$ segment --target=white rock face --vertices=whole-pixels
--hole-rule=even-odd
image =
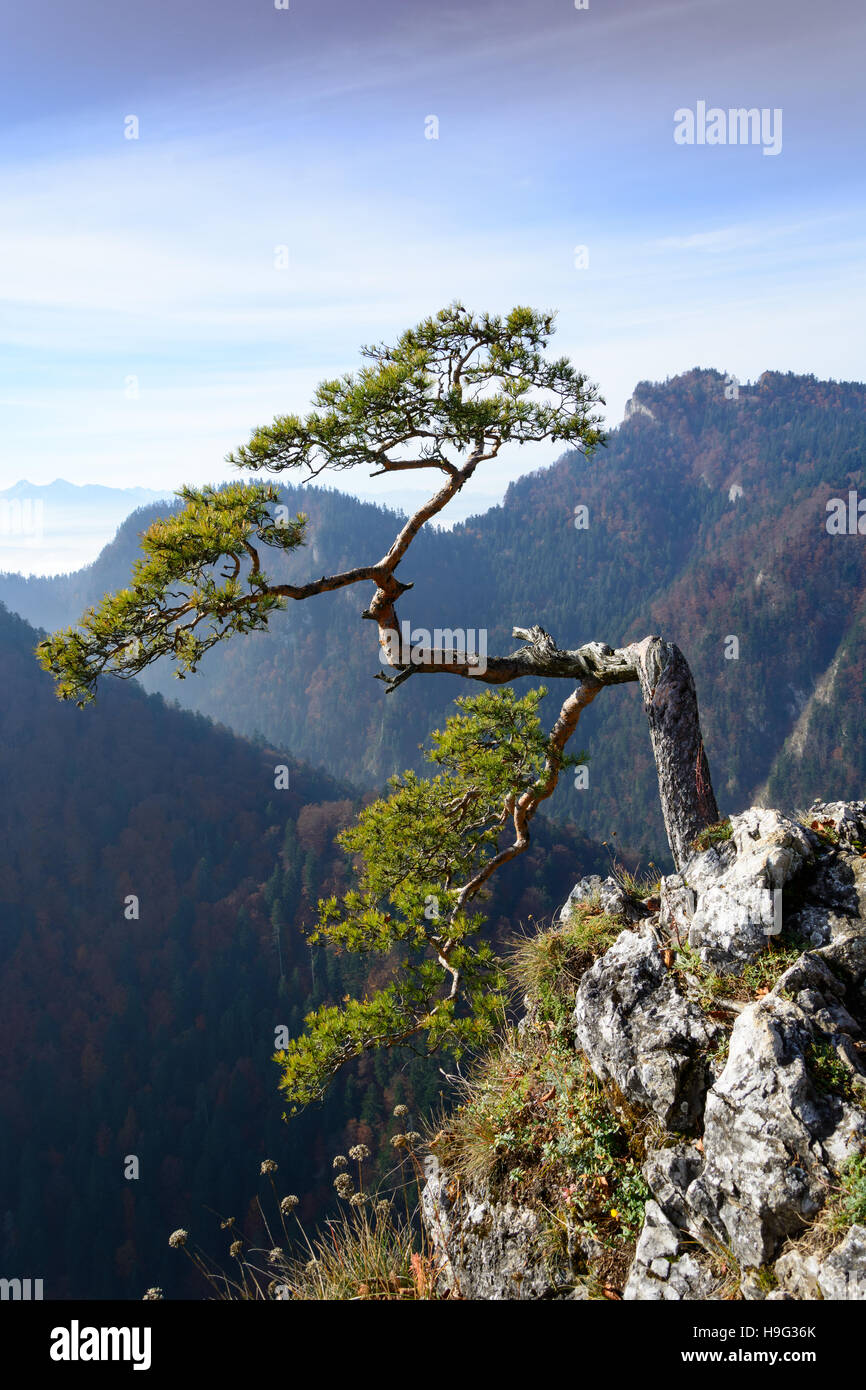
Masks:
[[[723,1279],[713,1274],[709,1259],[701,1250],[669,1221],[659,1206],[652,1200],[646,1206],[645,1221],[623,1296],[625,1301],[663,1300],[668,1301],[711,1299],[718,1294]]]
[[[742,1267],[759,1268],[775,1255],[785,1237],[798,1233],[819,1212],[830,1185],[831,1171],[866,1142],[866,1114],[851,1104],[822,1094],[807,1065],[812,1034],[805,1011],[774,993],[747,1008],[738,1018],[731,1035],[729,1058],[722,1075],[707,1095],[704,1119],[704,1168],[683,1194],[695,1226],[702,1220],[730,1247]]]
[[[450,1183],[446,1174],[440,1172],[427,1181],[421,1196],[422,1216],[440,1274],[441,1285],[455,1297],[493,1301],[548,1298],[569,1290],[567,1276],[550,1270],[544,1258],[542,1225],[536,1212],[515,1202],[491,1202],[484,1193]]]
[[[674,975],[667,967],[650,925],[636,931],[623,931],[613,947],[584,974],[578,989],[573,1021],[578,1044],[601,1080],[613,1080],[628,1100],[652,1110],[666,1126],[682,1130],[693,1128],[699,1118],[710,1076],[705,1057],[722,1038],[722,1030],[695,1004],[684,996]]]
[[[572,1024],[576,1043],[600,1081],[613,1082],[631,1106],[653,1115],[668,1131],[668,1141],[648,1155],[643,1173],[652,1195],[623,1297],[632,1300],[712,1299],[731,1296],[719,1273],[721,1250],[746,1299],[866,1299],[866,1225],[841,1229],[829,1254],[826,1235],[810,1244],[808,1234],[851,1156],[866,1152],[866,801],[813,805],[805,826],[778,811],[755,807],[731,819],[731,838],[692,856],[682,873],[663,879],[657,913],[627,899],[614,881],[584,880],[573,891],[567,907],[600,894],[608,912],[619,912],[625,927],[609,950],[586,969],[577,986]],[[495,1207],[478,1194],[451,1202],[441,1179],[424,1189],[425,1224],[440,1223],[434,1242],[455,1277],[487,1298],[567,1296],[568,1270],[544,1270],[535,1215],[517,1201]],[[728,1011],[701,1007],[707,989],[676,949],[687,942],[699,956],[703,973],[716,972],[736,997],[739,973],[782,944],[793,963],[768,977],[772,987],[727,1001]],[[773,895],[780,892],[782,943]]]
[[[672,921],[680,933],[699,953],[703,963],[721,970],[734,970],[766,949],[769,937],[778,934],[778,910],[774,894],[796,875],[813,852],[817,838],[793,820],[776,811],[756,807],[731,819],[731,841],[696,854],[681,874],[663,880],[661,898],[662,923]],[[689,916],[690,901],[695,906]]]
[[[866,1300],[866,1226],[854,1225],[849,1230],[844,1240],[827,1258],[821,1267],[817,1280],[822,1297],[827,1300]]]
[[[626,403],[624,411],[624,421],[627,421],[637,415],[645,416],[652,420],[656,418],[651,409],[634,397],[632,397]]]

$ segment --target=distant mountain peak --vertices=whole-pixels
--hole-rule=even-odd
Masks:
[[[160,491],[142,487],[130,487],[122,488],[92,483],[76,484],[59,477],[50,483],[38,484],[22,479],[7,489],[0,491],[0,497],[13,498],[36,493],[46,498],[49,494],[72,496],[82,501],[91,500],[100,500],[109,501],[113,498],[126,501],[130,500],[153,501],[172,496],[173,489],[169,488]]]
[[[652,420],[656,419],[654,412],[634,395],[626,402],[624,413],[624,422],[627,421],[637,415],[643,415]]]

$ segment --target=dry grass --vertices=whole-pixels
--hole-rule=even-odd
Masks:
[[[513,938],[506,961],[506,970],[517,992],[528,997],[541,1019],[562,1027],[574,1006],[574,995],[581,977],[587,968],[614,943],[623,928],[623,921],[603,912],[596,900],[575,905],[566,921],[534,934],[520,935]]]
[[[437,1298],[436,1273],[418,1210],[418,1189],[424,1178],[418,1151],[421,1135],[405,1129],[406,1106],[398,1106],[394,1113],[402,1125],[390,1142],[400,1154],[395,1187],[388,1194],[365,1191],[364,1167],[371,1155],[366,1145],[360,1143],[334,1159],[335,1185],[340,1203],[337,1214],[310,1238],[296,1216],[297,1196],[279,1197],[274,1178],[278,1165],[269,1159],[262,1163],[260,1173],[269,1179],[276,1216],[269,1217],[260,1197],[255,1202],[268,1245],[253,1245],[240,1234],[233,1217],[219,1223],[230,1239],[228,1268],[191,1243],[187,1231],[175,1231],[169,1243],[185,1252],[219,1301],[297,1301],[422,1300]],[[355,1165],[353,1177],[349,1160]]]
[[[418,1232],[414,1225],[396,1213],[372,1213],[365,1206],[328,1221],[323,1232],[310,1244],[307,1258],[288,1260],[278,1268],[275,1276],[283,1287],[282,1297],[292,1300],[350,1301],[359,1299],[382,1300],[417,1300],[431,1297],[433,1281],[429,1258],[420,1252]]]

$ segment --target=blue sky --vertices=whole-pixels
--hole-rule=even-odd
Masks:
[[[231,476],[223,455],[276,413],[305,408],[315,381],[355,366],[358,344],[391,335],[457,296],[473,307],[503,310],[518,302],[559,310],[556,346],[599,383],[613,425],[637,381],[709,365],[751,380],[767,368],[862,380],[866,358],[864,167],[866,12],[861,0],[592,0],[584,11],[568,0],[478,0],[470,5],[295,0],[278,12],[270,0],[185,0],[14,6],[7,0],[0,35],[0,490],[21,478],[161,488]],[[754,146],[677,146],[673,112],[703,100],[710,106],[782,109],[783,150],[773,158]],[[509,478],[551,460],[554,452],[539,445],[510,455],[473,483],[479,506],[501,494]],[[381,484],[341,475],[338,485],[388,501]],[[139,118],[139,139],[123,136],[129,115]],[[275,268],[275,247],[288,247],[288,269]],[[425,120],[438,117],[439,139],[425,139]],[[576,246],[588,248],[589,266],[575,267]]]

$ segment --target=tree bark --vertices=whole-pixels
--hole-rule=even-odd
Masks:
[[[703,744],[695,686],[687,661],[678,647],[658,637],[649,637],[627,650],[633,651],[647,716],[658,778],[661,807],[670,848],[678,871],[684,867],[691,854],[694,838],[705,828],[720,821]]]

